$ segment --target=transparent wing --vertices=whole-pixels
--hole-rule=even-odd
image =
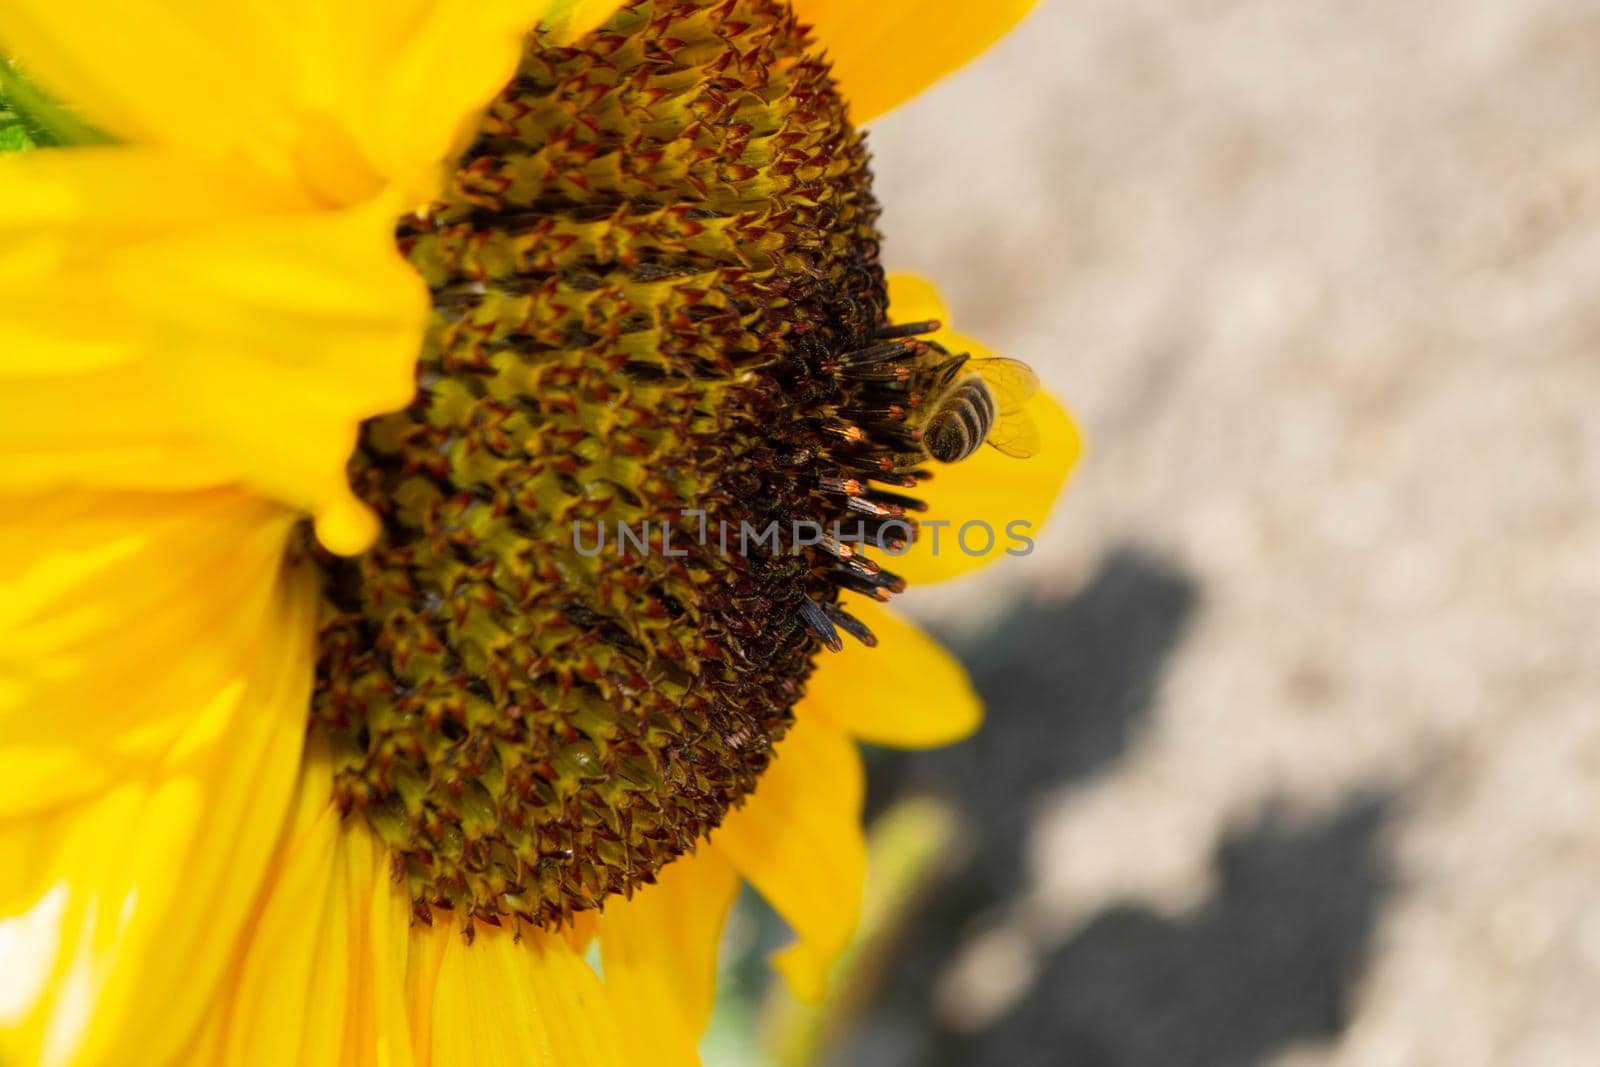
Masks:
[[[1025,459],[1038,453],[1041,446],[1041,438],[1037,427],[1031,417],[1021,410],[1001,411],[986,439],[986,443],[1008,456],[1020,459]]]
[[[998,410],[1002,415],[1019,409],[1037,390],[1040,384],[1037,375],[1028,365],[1016,360],[996,357],[969,361],[966,365],[967,369],[977,374],[989,387],[994,396]]]

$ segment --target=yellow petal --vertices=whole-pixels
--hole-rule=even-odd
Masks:
[[[526,34],[552,9],[552,0],[393,0],[332,3],[327,0],[302,0],[279,5],[260,5],[262,30],[258,45],[277,61],[304,128],[298,148],[301,169],[343,203],[363,193],[360,186],[339,177],[349,158],[359,158],[373,173],[403,189],[407,198],[417,203],[432,197],[444,175],[439,166],[463,149],[484,106],[513,77]]]
[[[1030,555],[1043,526],[1082,452],[1082,438],[1070,414],[1043,388],[1029,400],[1024,411],[1038,428],[1042,448],[1032,457],[1018,460],[986,445],[958,464],[929,464],[933,477],[919,486],[917,493],[929,506],[919,518],[919,537],[901,556],[883,554],[881,564],[914,585],[943,581],[966,574],[1004,558]],[[897,323],[936,319],[947,324],[949,314],[932,286],[919,278],[899,274],[890,278],[890,312]],[[994,353],[970,338],[945,328],[930,336],[954,353],[969,352],[974,359],[994,358]]]
[[[574,913],[569,925],[560,930],[561,934],[576,953],[585,954],[592,944],[597,933],[600,915],[599,911],[591,909]]]
[[[301,0],[275,4],[186,0],[123,0],[84,7],[33,0],[5,0],[0,5],[0,45],[60,98],[83,107],[93,119],[125,142],[173,150],[216,166],[268,176],[326,204],[352,204],[392,185],[412,204],[429,198],[442,176],[438,166],[451,156],[482,107],[512,76],[524,36],[552,6],[551,0],[494,0],[465,4],[442,0]]]
[[[315,590],[307,572],[284,563],[292,514],[240,493],[184,495],[57,494],[0,500],[0,505],[0,827],[0,1062],[52,1064],[123,1062],[134,1048],[144,1063],[168,1063],[195,1034],[228,963],[286,814],[300,755],[313,668]]]
[[[627,1062],[617,1045],[617,1021],[594,970],[558,935],[527,932],[519,943],[507,930],[481,929],[470,947],[458,935],[449,938],[438,973],[433,1012],[433,1065],[443,1067],[619,1067]]]
[[[595,974],[562,935],[525,928],[520,934],[479,924],[470,946],[449,916],[440,912],[432,927],[412,924],[408,896],[391,878],[391,857],[359,819],[342,821],[331,798],[331,778],[325,746],[314,740],[308,751],[296,808],[251,928],[221,998],[223,1005],[202,1047],[201,1061],[233,1065],[294,1064],[298,1067],[531,1067],[607,1067],[620,1064],[618,1022]]]
[[[867,859],[861,821],[864,778],[860,757],[853,742],[822,715],[806,715],[802,709],[788,735],[776,747],[774,761],[761,778],[754,794],[711,835],[710,841],[791,925],[799,941],[775,954],[773,961],[799,999],[815,1002],[824,993],[828,968],[848,943],[857,922]]]
[[[408,403],[428,301],[425,286],[392,247],[393,203],[377,202],[345,212],[288,211],[242,182],[222,200],[207,200],[215,183],[181,163],[140,149],[112,149],[30,153],[0,161],[0,182],[7,191],[0,221],[0,488],[36,490],[62,483],[120,488],[187,488],[237,481],[317,517],[324,542],[339,552],[359,549],[371,525],[348,488],[344,469],[361,419]],[[252,200],[269,209],[246,214]],[[206,205],[185,215],[191,201]]]
[[[982,705],[960,663],[917,627],[873,601],[854,597],[842,606],[871,629],[880,642],[873,649],[847,639],[842,652],[821,654],[806,689],[807,705],[861,741],[902,748],[922,748],[954,743],[975,731],[982,722]]]
[[[86,5],[53,3],[48,0],[5,0],[0,5],[0,50],[16,60],[58,98],[85,109],[94,122],[121,140],[203,154],[218,164],[227,161],[281,179],[290,178],[297,122],[268,56],[257,49],[245,11],[254,4],[127,0]]]
[[[622,0],[557,0],[541,22],[541,32],[548,43],[561,45],[568,44],[598,27],[622,6]]]
[[[1028,13],[1037,0],[794,0],[799,18],[814,27],[818,46],[831,58],[834,74],[851,106],[852,119],[859,125],[886,112],[985,51]]]
[[[657,884],[643,888],[630,900],[613,900],[607,904],[599,927],[604,984],[620,1016],[631,1021],[625,1037],[630,1063],[699,1065],[696,1046],[711,1014],[714,998],[718,951],[723,923],[739,889],[739,875],[717,850],[708,847],[673,861],[659,873]]]
[[[405,980],[410,940],[410,909],[404,896],[392,889],[386,855],[362,828],[346,829],[330,799],[331,778],[324,745],[312,743],[303,766],[294,812],[257,903],[254,920],[239,948],[197,1061],[246,1067],[266,1063],[406,1067],[418,1061],[414,1058]]]

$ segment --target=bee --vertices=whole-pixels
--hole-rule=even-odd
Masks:
[[[922,427],[922,446],[931,458],[944,463],[955,463],[968,457],[985,442],[1008,456],[1024,459],[1037,453],[1041,444],[1038,429],[1022,407],[1039,386],[1037,375],[1023,362],[1002,358],[971,359],[962,355],[940,374],[943,384]]]

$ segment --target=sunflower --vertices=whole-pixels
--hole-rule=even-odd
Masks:
[[[525,3],[3,3],[0,48],[111,143],[14,153],[0,167],[0,1063],[690,1064],[710,1007],[719,928],[743,879],[770,900],[797,938],[773,960],[798,995],[815,998],[853,927],[864,869],[858,741],[911,747],[947,743],[976,728],[981,710],[958,665],[881,603],[907,583],[949,579],[1002,554],[1004,544],[934,548],[929,522],[1042,522],[1077,455],[1073,424],[1048,395],[1027,401],[1044,445],[1025,462],[984,450],[950,466],[922,462],[918,406],[982,347],[951,331],[930,287],[882,273],[862,124],[981,51],[1030,6],[943,0],[531,0]],[[843,517],[848,530],[733,552],[718,535]],[[634,544],[592,547],[607,528]]]

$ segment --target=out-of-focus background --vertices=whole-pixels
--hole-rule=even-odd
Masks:
[[[891,262],[938,280],[960,328],[1031,364],[1082,419],[1090,451],[1038,552],[962,584],[905,598],[966,660],[991,709],[986,731],[952,750],[874,758],[871,810],[879,816],[874,891],[907,920],[874,925],[838,999],[821,1015],[794,1009],[755,978],[772,922],[749,907],[738,918],[726,1000],[707,1048],[720,1064],[754,1063],[747,1034],[759,1032],[769,1063],[839,1067],[1429,1067],[1588,1067],[1600,1061],[1600,4],[1575,0],[1049,0],[993,53],[871,129]]]

